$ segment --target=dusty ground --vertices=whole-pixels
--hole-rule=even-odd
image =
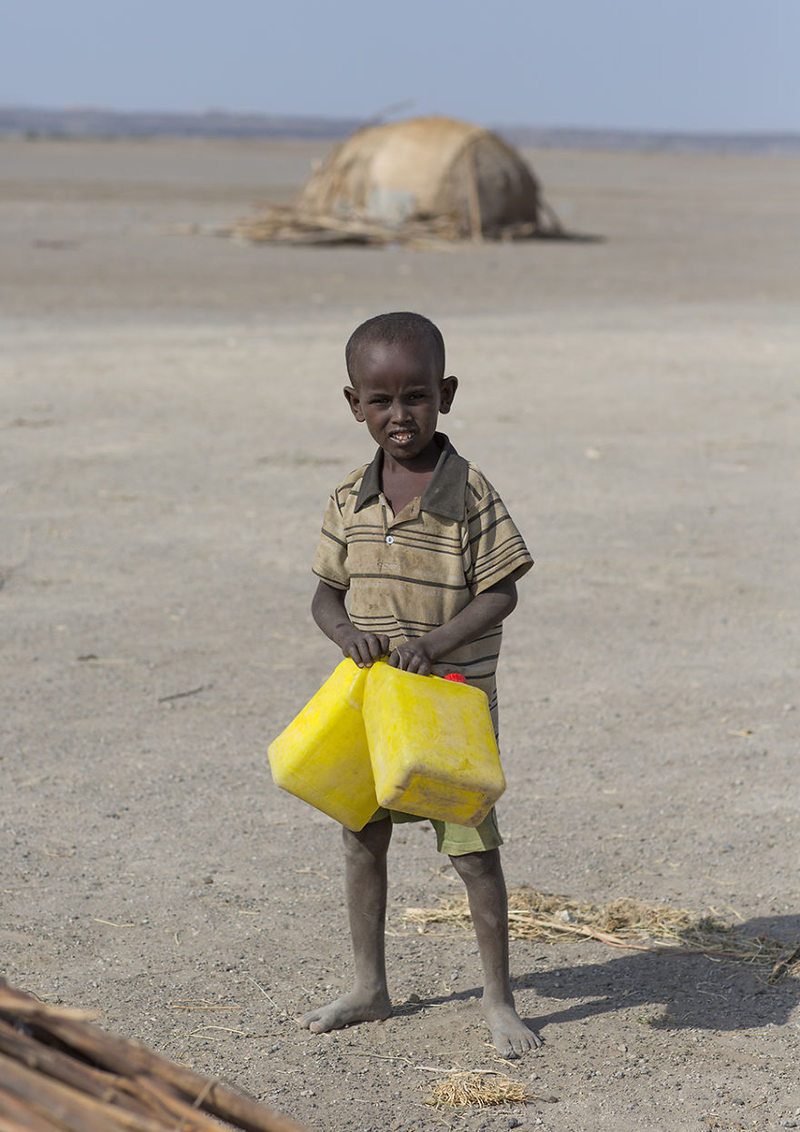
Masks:
[[[799,937],[797,462],[800,268],[800,159],[540,151],[530,155],[568,226],[605,236],[605,243],[470,248],[454,253],[259,248],[173,233],[181,223],[227,224],[261,195],[284,200],[321,148],[304,144],[0,142],[0,307],[5,347],[0,391],[2,624],[2,974],[49,1001],[99,1009],[103,1023],[204,1071],[219,1074],[319,1130],[460,1129],[767,1129],[800,1126],[798,979],[770,987],[754,969],[700,958],[661,958],[589,944],[514,944],[512,962],[519,1008],[544,1034],[544,1049],[506,1071],[556,1101],[516,1109],[438,1114],[422,1104],[434,1068],[498,1068],[478,1013],[479,968],[471,935],[419,934],[402,919],[406,906],[433,905],[457,889],[424,828],[401,829],[392,859],[389,958],[395,1018],[320,1038],[297,1028],[295,1016],[348,984],[349,962],[337,831],[327,819],[272,787],[265,747],[335,665],[335,651],[311,626],[309,565],[329,488],[371,452],[341,399],[343,342],[357,321],[384,308],[420,308],[441,323],[461,388],[447,431],[499,486],[538,560],[508,630],[501,672],[502,741],[509,788],[501,808],[507,881],[603,902],[625,895],[719,913],[794,943]]]

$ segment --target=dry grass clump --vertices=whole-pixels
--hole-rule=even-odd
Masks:
[[[527,886],[508,890],[510,938],[552,943],[567,939],[592,938],[616,947],[659,952],[672,951],[704,954],[772,967],[769,982],[776,982],[786,974],[800,976],[800,946],[789,954],[780,940],[747,934],[735,926],[725,923],[717,914],[699,915],[688,910],[648,904],[629,898],[618,899],[604,906],[574,901],[562,896],[541,893]],[[418,925],[420,932],[435,924],[467,928],[471,921],[466,897],[444,901],[438,908],[407,908],[404,919]]]
[[[439,1108],[445,1107],[474,1106],[483,1107],[499,1105],[524,1103],[532,1098],[523,1084],[514,1081],[500,1072],[467,1070],[451,1073],[445,1078],[434,1083],[429,1094],[425,1099],[426,1104]]]
[[[420,249],[439,249],[460,238],[459,230],[453,219],[446,215],[409,221],[399,225],[389,225],[368,217],[354,214],[343,216],[313,213],[294,206],[264,204],[257,216],[239,219],[229,233],[236,238],[257,243],[285,243],[303,245],[332,245],[348,244],[382,246],[397,244]],[[533,234],[533,225],[530,231],[520,232],[520,237]]]

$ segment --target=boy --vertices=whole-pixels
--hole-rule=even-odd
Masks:
[[[387,655],[390,665],[419,674],[458,672],[486,692],[497,728],[495,676],[502,621],[516,607],[516,582],[532,565],[531,557],[497,494],[477,468],[461,458],[436,427],[439,414],[451,410],[458,379],[445,375],[444,343],[437,327],[421,315],[399,312],[374,317],[357,328],[346,346],[346,363],[351,384],[343,390],[355,419],[364,423],[379,447],[373,462],[350,475],[333,493],[327,507],[314,569],[319,581],[311,612],[322,631],[362,668]],[[500,837],[493,811],[476,830],[435,821],[439,850],[447,853],[466,886],[484,973],[483,1011],[497,1049],[504,1057],[517,1057],[542,1043],[517,1015],[510,987],[506,890],[499,857]],[[386,858],[394,821],[416,820],[380,809],[360,833],[343,828],[349,921],[355,961],[355,986],[348,994],[300,1019],[302,1025],[318,1034],[360,1021],[387,1019],[391,1012],[385,969],[384,931],[387,891]]]

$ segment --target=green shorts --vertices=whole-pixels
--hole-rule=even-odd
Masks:
[[[429,821],[436,833],[438,851],[453,856],[459,856],[475,852],[482,852],[497,848],[504,843],[499,830],[494,806],[485,819],[477,827],[468,827],[436,819],[426,818],[381,808],[370,818],[368,824],[390,816],[394,825],[412,822]]]

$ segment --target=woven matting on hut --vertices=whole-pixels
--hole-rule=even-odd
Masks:
[[[594,939],[614,947],[663,953],[704,954],[713,957],[725,958],[769,968],[768,982],[774,984],[786,975],[800,977],[800,945],[791,950],[781,941],[761,935],[751,935],[723,921],[717,913],[702,915],[662,905],[652,905],[628,898],[621,898],[604,906],[574,901],[562,896],[544,894],[526,886],[508,891],[510,938],[555,943],[570,939]],[[434,924],[466,929],[471,922],[467,899],[463,897],[444,901],[437,908],[406,908],[404,915],[406,921],[417,925],[421,933]]]

